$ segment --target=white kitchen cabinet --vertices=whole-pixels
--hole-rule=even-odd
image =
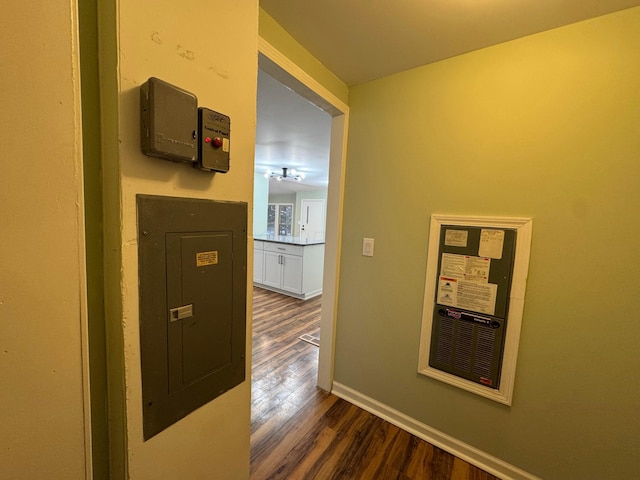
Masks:
[[[322,284],[324,253],[324,244],[304,245],[298,245],[265,241],[263,245],[262,258],[262,280],[259,282],[259,275],[254,271],[254,283],[258,286],[302,299],[307,299],[322,293]],[[254,255],[258,256],[261,252],[254,250]],[[254,260],[254,265],[257,265],[261,260]]]

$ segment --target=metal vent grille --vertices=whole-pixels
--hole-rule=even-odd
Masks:
[[[437,306],[434,315],[434,320],[429,365],[435,368],[472,381],[494,389],[499,388],[505,328],[505,323],[503,319],[469,313],[455,309]]]
[[[491,376],[491,371],[493,360],[494,347],[496,335],[494,329],[480,326],[478,327],[476,352],[473,373],[482,376],[487,377]]]
[[[457,368],[466,372],[470,372],[473,350],[473,341],[474,325],[466,322],[459,322],[457,334],[455,339],[454,366]]]
[[[440,330],[438,338],[436,358],[439,363],[450,365],[452,361],[453,351],[454,325],[454,320],[447,318],[440,318]]]

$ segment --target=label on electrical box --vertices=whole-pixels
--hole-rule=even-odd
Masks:
[[[196,264],[198,267],[218,264],[218,251],[208,251],[206,252],[202,252],[196,253]]]

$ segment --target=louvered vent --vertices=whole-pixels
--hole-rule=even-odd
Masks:
[[[486,377],[490,377],[493,360],[493,355],[495,340],[495,329],[486,327],[478,326],[477,342],[474,366],[473,371],[474,374]]]
[[[437,362],[448,365],[452,364],[454,330],[454,323],[452,319],[446,318],[440,318],[440,322],[436,356]]]
[[[455,367],[466,372],[470,372],[473,349],[473,337],[474,325],[466,322],[458,322],[458,329],[455,341],[454,364]]]

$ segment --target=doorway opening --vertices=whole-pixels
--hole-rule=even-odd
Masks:
[[[265,73],[305,99],[317,108],[330,115],[329,149],[329,164],[325,205],[324,257],[323,268],[320,325],[320,340],[317,381],[317,386],[326,391],[331,391],[333,380],[333,362],[335,338],[335,322],[340,252],[339,241],[341,233],[345,157],[346,151],[346,136],[348,121],[348,106],[335,96],[262,38],[259,38],[259,58],[258,67],[260,71]],[[258,232],[254,221],[254,234]],[[289,165],[280,165],[281,168]]]

